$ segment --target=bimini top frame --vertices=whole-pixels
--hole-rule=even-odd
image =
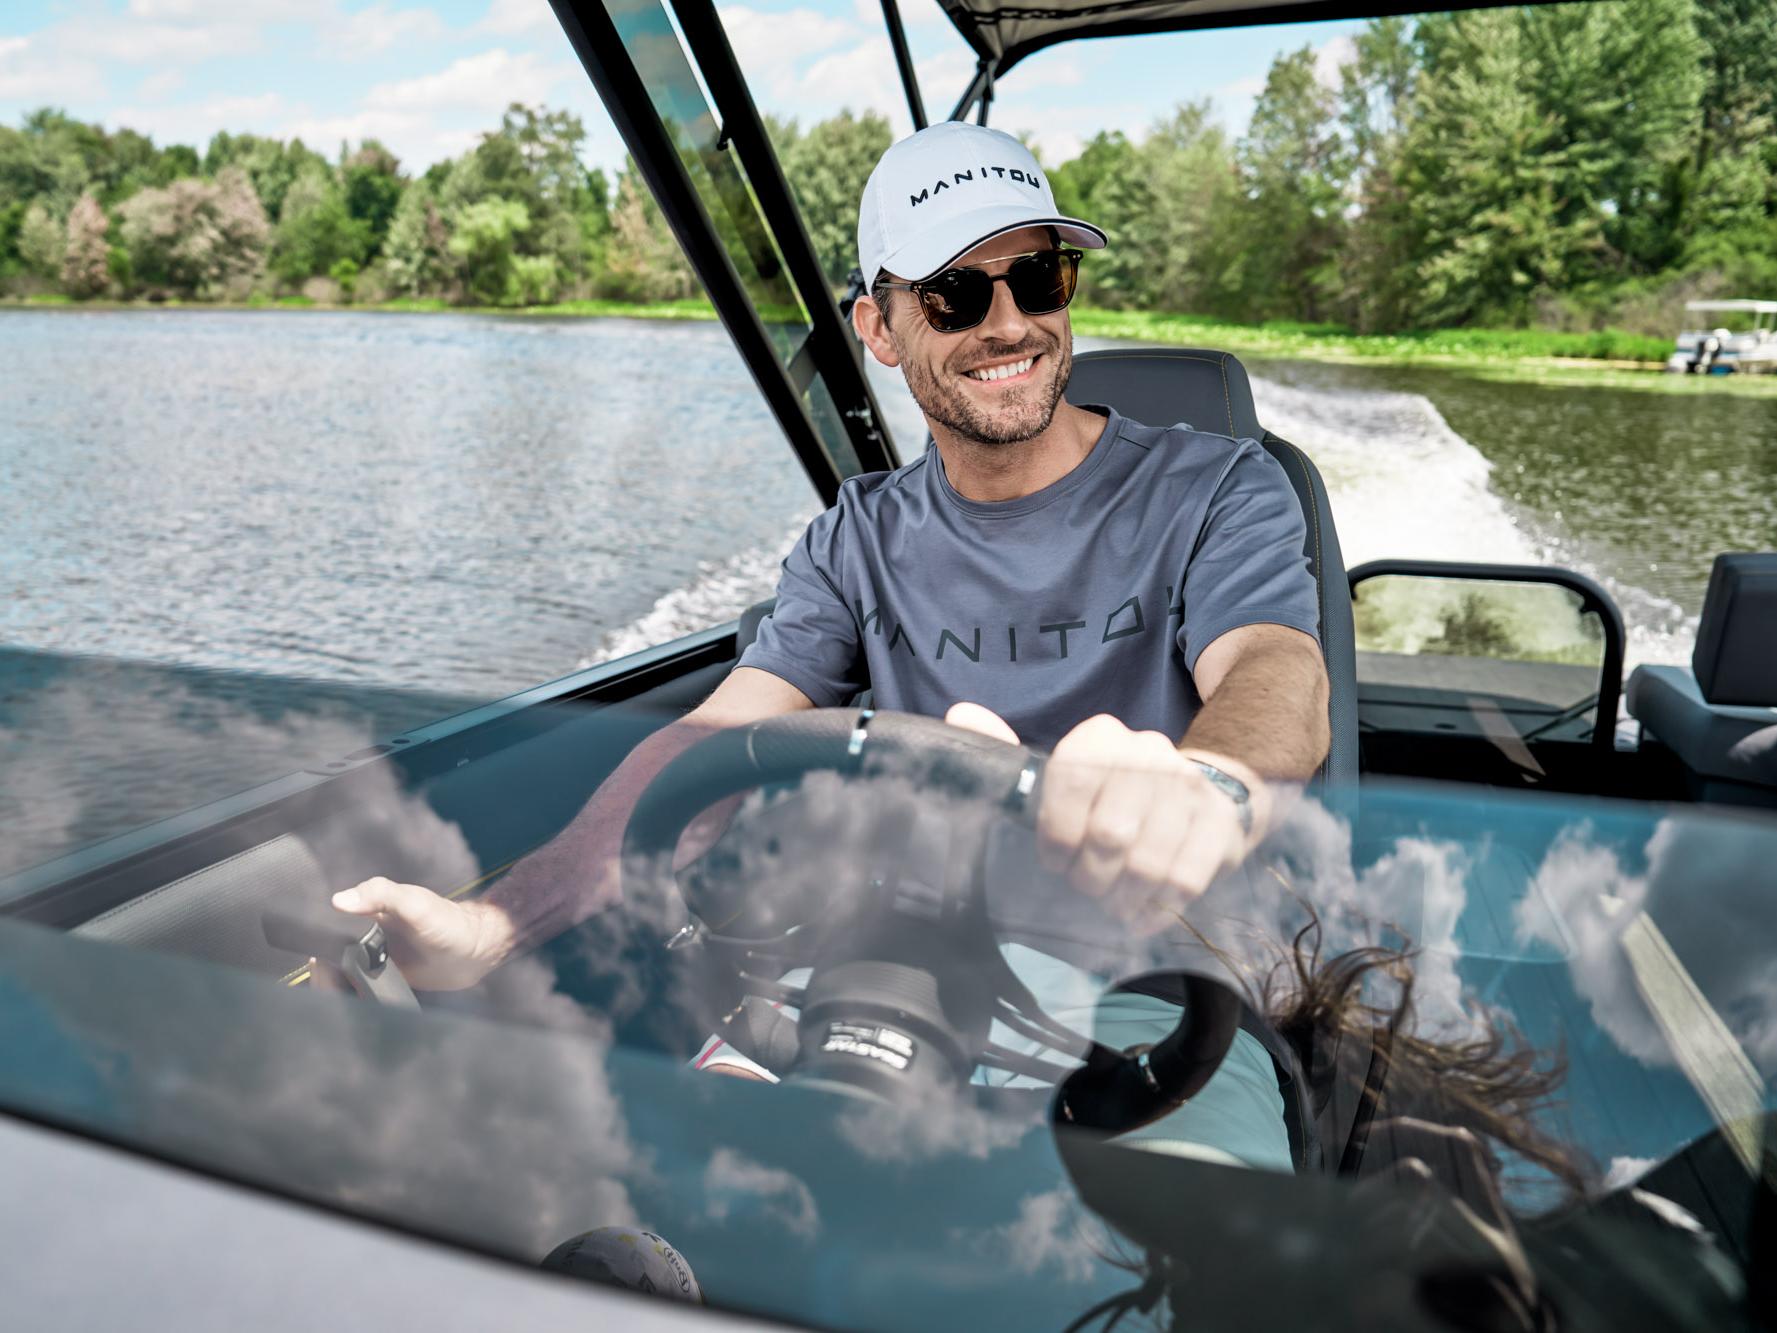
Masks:
[[[552,6],[671,227],[817,492],[831,505],[845,476],[896,467],[899,462],[864,374],[861,348],[845,317],[862,286],[857,273],[843,304],[835,298],[711,0],[551,0]],[[949,118],[987,120],[996,80],[1026,55],[1074,38],[1417,12],[1424,0],[1154,0],[1055,0],[1026,6],[990,0],[937,0],[978,57],[977,69]],[[880,1],[914,124],[928,122],[896,0]],[[1442,8],[1485,7],[1485,0],[1443,0]]]
[[[1398,0],[1370,0],[1358,5],[1345,0],[1044,0],[1026,5],[1003,0],[938,0],[946,15],[979,58],[976,75],[950,117],[961,120],[991,100],[993,83],[1030,55],[1061,42],[1083,38],[1138,35],[1231,26],[1267,25],[1426,12],[1428,5]],[[1437,10],[1492,7],[1491,0],[1440,0]]]

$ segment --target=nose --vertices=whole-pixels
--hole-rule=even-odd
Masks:
[[[1012,296],[1009,283],[1001,281],[993,283],[993,300],[986,318],[973,331],[976,338],[981,341],[1015,344],[1023,340],[1029,332],[1029,318],[1018,307]]]

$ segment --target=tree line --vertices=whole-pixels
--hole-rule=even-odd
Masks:
[[[1085,267],[1087,298],[1101,306],[1390,331],[1475,325],[1669,330],[1680,297],[1777,292],[1777,0],[1619,0],[1613,2],[1372,20],[1332,71],[1307,47],[1274,61],[1245,133],[1231,136],[1203,102],[1179,105],[1140,138],[1100,132],[1077,157],[1048,169],[1061,208],[1104,225],[1114,244]],[[375,140],[325,156],[300,142],[219,132],[202,152],[41,110],[0,131],[0,291],[122,298],[383,300],[413,296],[469,305],[529,305],[586,297],[650,301],[695,297],[698,284],[632,161],[612,177],[583,165],[584,124],[569,112],[514,104],[471,151],[412,176]],[[857,198],[891,131],[880,115],[843,113],[808,127],[772,119],[769,126],[829,278],[841,289],[853,264]]]
[[[1355,39],[1353,55],[1330,78],[1307,47],[1274,61],[1245,134],[1233,140],[1200,104],[1182,105],[1140,141],[1103,133],[1051,174],[1060,206],[1105,225],[1116,244],[1089,266],[1090,293],[1096,304],[1230,317],[1328,322],[1371,333],[1458,326],[1623,327],[1670,333],[1680,297],[1777,293],[1777,0],[1620,0],[1616,3],[1484,10],[1370,21]]]
[[[110,132],[47,108],[26,116],[18,129],[0,128],[0,283],[15,293],[54,291],[79,299],[101,296],[241,300],[257,296],[302,295],[323,300],[420,297],[466,304],[528,305],[584,295],[646,301],[694,296],[695,280],[632,165],[613,181],[581,161],[585,126],[571,113],[514,104],[470,152],[409,177],[389,149],[371,139],[330,159],[301,142],[218,132],[202,153],[183,144],[160,147],[128,128]]]

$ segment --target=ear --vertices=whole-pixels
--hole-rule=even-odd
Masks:
[[[880,363],[889,368],[897,367],[900,359],[897,340],[888,324],[886,314],[872,297],[863,294],[854,303],[851,311],[854,328],[861,339]]]

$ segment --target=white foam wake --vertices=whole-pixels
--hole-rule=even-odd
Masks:
[[[780,541],[745,551],[721,561],[702,562],[693,583],[663,595],[645,615],[630,624],[605,636],[592,653],[577,664],[581,668],[621,657],[739,617],[749,607],[775,594],[782,558],[801,535],[814,515],[813,510],[795,519]]]
[[[1674,602],[1630,584],[1585,557],[1575,542],[1552,522],[1527,522],[1517,517],[1490,485],[1492,466],[1478,449],[1456,432],[1424,395],[1392,390],[1295,386],[1254,374],[1252,382],[1260,418],[1270,430],[1303,448],[1320,468],[1329,490],[1346,567],[1385,557],[1561,565],[1589,575],[1604,585],[1623,611],[1628,633],[1627,662],[1687,663],[1697,622]],[[780,561],[813,514],[797,517],[782,539],[703,566],[691,585],[666,593],[640,620],[606,635],[580,666],[603,662],[734,618],[775,591]],[[920,416],[897,376],[871,364],[879,399],[906,457],[917,454]]]
[[[1674,602],[1627,583],[1588,560],[1570,536],[1551,523],[1520,521],[1490,485],[1492,466],[1476,448],[1452,429],[1428,398],[1414,393],[1370,389],[1304,388],[1253,375],[1252,382],[1259,417],[1271,431],[1300,446],[1315,462],[1326,480],[1347,568],[1381,557],[1559,565],[1588,575],[1602,584],[1624,612],[1628,664],[1687,662],[1697,622]]]

